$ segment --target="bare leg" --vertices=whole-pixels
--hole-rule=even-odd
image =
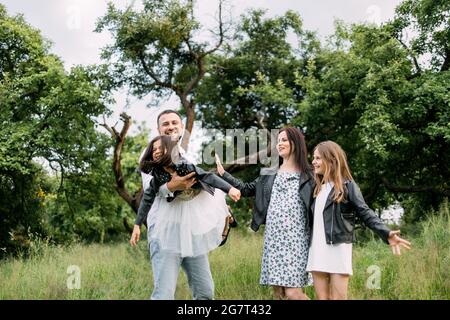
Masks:
[[[287,300],[310,300],[309,298],[304,292],[302,288],[291,288],[285,287],[285,291]]]
[[[272,286],[274,292],[274,296],[275,300],[281,300],[285,299],[285,296],[284,287],[278,286]]]
[[[330,274],[330,279],[331,299],[334,300],[347,300],[348,286],[350,276],[346,274]]]
[[[314,287],[316,295],[317,300],[329,300],[330,298],[330,275],[329,273],[321,272],[314,272],[316,271],[312,272],[313,277]]]

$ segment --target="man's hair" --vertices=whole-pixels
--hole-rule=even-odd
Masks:
[[[157,124],[159,128],[159,121],[161,116],[165,114],[169,114],[172,113],[177,114],[181,121],[182,119],[181,114],[177,111],[172,109],[168,109],[163,111],[158,115],[157,120]]]

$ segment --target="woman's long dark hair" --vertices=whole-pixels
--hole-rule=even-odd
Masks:
[[[293,152],[294,159],[296,163],[299,167],[302,172],[307,173],[311,173],[312,171],[311,167],[308,162],[307,153],[307,149],[305,139],[303,134],[298,128],[292,127],[287,127],[280,129],[279,134],[285,131],[289,142],[291,151],[291,156]],[[280,165],[282,164],[283,160],[280,156]]]
[[[176,162],[179,156],[177,141],[174,141],[171,136],[163,135],[162,136],[158,136],[151,140],[140,162],[140,170],[148,175],[155,167],[167,167],[171,165]],[[156,160],[153,159],[154,143],[160,140],[161,142],[161,147],[163,154],[160,159]]]

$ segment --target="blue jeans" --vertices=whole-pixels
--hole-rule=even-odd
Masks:
[[[154,288],[151,297],[152,300],[173,300],[175,292],[180,266],[185,271],[192,294],[193,300],[212,300],[214,293],[214,285],[211,273],[207,254],[193,257],[182,257],[178,254],[162,251],[160,249],[159,241],[149,237],[149,246],[154,282]],[[150,234],[151,230],[147,233]]]

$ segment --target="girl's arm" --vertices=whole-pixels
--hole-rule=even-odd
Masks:
[[[385,242],[389,244],[388,237],[389,239],[391,231],[374,212],[373,210],[368,207],[358,186],[354,181],[352,181],[347,184],[348,192],[348,199],[352,204],[355,209],[356,213],[360,218],[365,225],[380,236]]]
[[[258,182],[259,178],[259,177],[255,180],[254,181],[249,183],[245,183],[242,181],[234,177],[229,173],[225,171],[219,159],[216,154],[216,158],[217,170],[221,178],[229,183],[234,187],[240,190],[241,191],[241,195],[245,197],[251,197],[255,196],[256,192],[256,183]]]
[[[226,193],[235,201],[239,200],[240,196],[240,192],[229,183],[226,181],[220,178],[214,173],[208,172],[199,167],[195,166],[194,165],[198,180],[211,186],[212,187],[219,189]]]
[[[236,188],[241,191],[241,195],[245,197],[254,197],[256,193],[256,185],[259,179],[259,177],[255,180],[252,182],[247,183],[242,181],[242,180],[236,178],[229,173],[225,171],[221,178],[229,183]]]
[[[411,248],[411,244],[408,240],[403,239],[399,236],[400,230],[391,231],[371,209],[367,205],[357,184],[352,180],[348,185],[349,199],[355,208],[356,212],[364,223],[365,224],[382,238],[385,242],[391,246],[394,255],[401,255],[401,247],[405,248],[409,250]]]

